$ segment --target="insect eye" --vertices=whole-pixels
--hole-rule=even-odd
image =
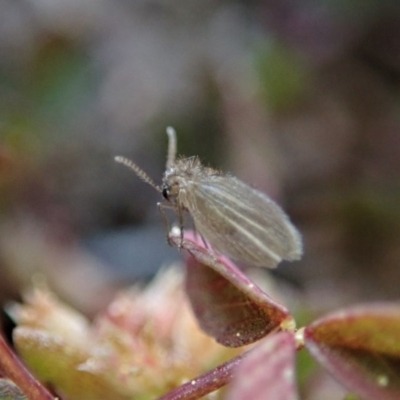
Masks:
[[[168,191],[168,189],[167,188],[163,188],[162,193],[163,197],[167,200],[169,200]]]

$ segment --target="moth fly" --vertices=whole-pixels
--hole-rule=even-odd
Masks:
[[[183,239],[183,213],[188,212],[193,219],[196,230],[211,246],[214,250],[231,258],[255,266],[274,268],[282,260],[298,260],[302,254],[302,241],[299,233],[283,210],[273,201],[269,197],[232,176],[223,174],[219,171],[203,166],[198,157],[176,158],[176,134],[174,128],[168,127],[167,132],[169,140],[167,162],[161,186],[157,185],[145,172],[129,159],[119,156],[115,157],[116,161],[123,164],[133,170],[139,178],[153,187],[162,194],[165,200],[159,207],[165,218],[164,209],[171,208],[176,211]]]

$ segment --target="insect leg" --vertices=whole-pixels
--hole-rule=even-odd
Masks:
[[[181,250],[184,237],[184,224],[183,211],[181,207],[180,208],[179,204],[178,202],[177,209],[178,219],[180,231],[180,243],[179,247]]]
[[[157,202],[157,206],[160,212],[162,217],[166,235],[166,238],[169,245],[172,246],[173,244],[170,239],[169,237],[170,231],[170,226],[169,221],[165,212],[165,209],[175,209],[176,211],[176,207],[171,205],[159,202],[158,204]]]
[[[204,238],[203,235],[200,234],[200,237],[206,249],[210,249],[210,247],[208,243]]]

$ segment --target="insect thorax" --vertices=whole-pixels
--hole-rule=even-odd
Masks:
[[[219,174],[217,171],[204,167],[201,163],[198,157],[191,157],[189,158],[181,158],[177,159],[172,167],[165,171],[162,184],[163,194],[166,199],[172,202],[180,202],[179,195],[181,191],[187,191],[188,195],[191,190],[190,186],[200,182],[204,177]]]

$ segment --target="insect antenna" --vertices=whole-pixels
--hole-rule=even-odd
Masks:
[[[131,160],[121,156],[117,156],[114,158],[116,162],[122,164],[127,167],[134,171],[137,176],[142,180],[154,188],[159,192],[161,193],[162,191],[161,187],[154,182],[147,174],[145,171],[144,171],[132,161]]]
[[[177,148],[176,132],[174,128],[170,126],[166,128],[166,132],[168,136],[169,140],[168,145],[168,152],[167,156],[166,169],[170,168],[174,165],[176,156]]]

